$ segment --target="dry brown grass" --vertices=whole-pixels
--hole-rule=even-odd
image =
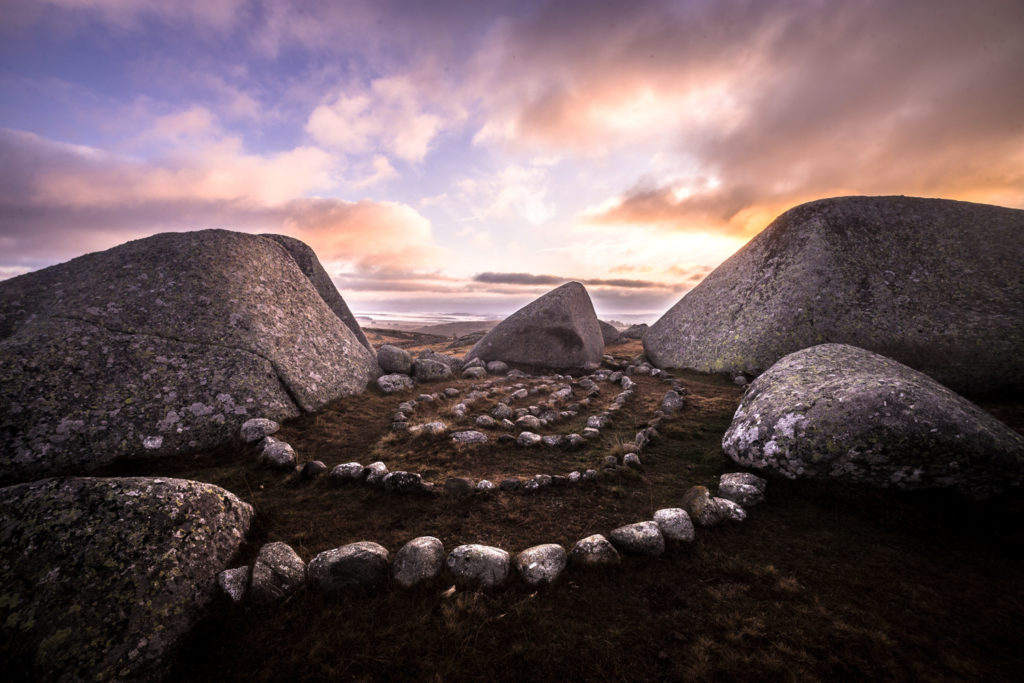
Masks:
[[[619,569],[567,573],[556,587],[532,592],[519,584],[495,593],[453,592],[442,581],[413,591],[388,590],[330,598],[303,592],[269,610],[220,604],[189,640],[173,671],[174,680],[799,680],[846,679],[1017,680],[1023,660],[1019,639],[1024,623],[1020,562],[1020,499],[1008,498],[980,506],[937,494],[903,495],[772,481],[767,504],[753,509],[746,523],[699,531],[696,542],[654,559],[627,558]],[[662,435],[643,455],[644,469],[610,475],[594,485],[521,494],[401,497],[358,486],[333,487],[324,479],[308,483],[257,468],[252,450],[231,447],[178,463],[143,463],[120,472],[185,476],[218,483],[253,503],[259,515],[255,533],[239,562],[249,562],[262,542],[283,539],[308,561],[319,551],[357,540],[376,540],[394,552],[406,541],[423,533],[439,537],[448,549],[467,541],[496,545],[514,552],[540,542],[572,543],[580,537],[651,517],[656,508],[675,505],[690,484],[713,484],[721,472],[733,469],[721,453],[720,441],[741,393],[725,378],[680,373],[691,394],[682,415],[658,428]],[[644,424],[667,387],[649,378],[639,378],[640,393],[598,443],[576,453],[498,446],[454,449],[447,439],[415,439],[389,432],[390,417],[401,398],[369,394],[287,424],[280,434],[306,459],[319,459],[330,465],[383,459],[391,469],[416,470],[441,483],[449,475],[496,478],[595,466],[607,452],[616,452]],[[610,350],[627,359],[637,352],[626,344]],[[1005,413],[1020,414],[1012,400],[1005,400]],[[451,384],[467,392],[473,383],[460,380]]]

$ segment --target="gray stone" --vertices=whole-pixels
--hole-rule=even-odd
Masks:
[[[542,444],[547,447],[553,448],[562,447],[567,441],[567,437],[564,435],[546,435],[542,437]]]
[[[361,481],[366,475],[366,468],[358,462],[351,462],[350,463],[340,464],[331,469],[329,476],[330,480],[334,482],[350,482]]]
[[[580,434],[574,433],[566,435],[565,447],[570,450],[577,450],[584,447],[586,444],[586,440]]]
[[[0,282],[0,456],[0,484],[95,468],[120,460],[185,455],[232,441],[253,414],[277,421],[315,411],[336,398],[361,392],[380,372],[374,357],[327,304],[287,250],[274,241],[254,235],[217,230],[159,234]]]
[[[514,412],[512,408],[506,404],[498,402],[489,414],[497,420],[511,419],[514,415]]]
[[[518,428],[526,430],[539,430],[542,426],[541,420],[537,417],[533,415],[524,415],[516,420],[515,424]]]
[[[694,486],[684,494],[681,506],[688,514],[691,520],[704,527],[711,527],[722,521],[724,510],[714,503],[708,489],[703,486]]]
[[[486,370],[486,365],[482,360],[478,358],[474,358],[465,362],[462,367],[463,370],[474,368],[481,368]]]
[[[400,548],[395,555],[391,570],[393,581],[403,588],[410,588],[418,584],[436,579],[440,574],[444,564],[445,556],[443,543],[435,537],[425,536],[412,539]]]
[[[517,554],[514,560],[515,567],[519,575],[526,584],[532,587],[552,584],[557,580],[566,567],[567,563],[567,554],[561,546],[556,544],[542,544],[527,549]]]
[[[262,234],[261,236],[275,241],[286,249],[304,274],[309,280],[323,300],[363,346],[372,354],[375,351],[345,302],[335,287],[329,275],[322,266],[313,250],[302,241],[288,236],[273,234]]]
[[[275,433],[280,429],[280,425],[275,421],[264,418],[253,418],[243,423],[240,430],[240,435],[242,440],[247,443],[254,443],[260,441],[265,437]]]
[[[607,414],[590,415],[587,420],[587,427],[600,430],[609,425],[609,419]]]
[[[592,440],[596,439],[600,437],[600,430],[596,428],[590,427],[585,427],[582,432],[582,438],[588,440]]]
[[[304,479],[312,479],[317,477],[327,471],[327,466],[322,461],[316,460],[305,462],[300,471],[300,476]]]
[[[634,452],[629,452],[624,454],[622,462],[625,466],[637,468],[641,467],[641,462],[639,456]]]
[[[509,372],[509,367],[505,362],[498,360],[487,362],[486,367],[488,373],[494,375],[504,375]]]
[[[540,435],[527,431],[522,431],[516,439],[517,444],[524,447],[533,447],[541,444],[543,440]]]
[[[419,353],[419,359],[430,360],[440,362],[448,366],[452,373],[458,373],[464,367],[464,363],[463,359],[451,355],[441,354],[429,349],[427,349]]]
[[[583,472],[581,477],[582,481],[596,481],[598,477],[597,471],[593,469],[588,469]]]
[[[297,459],[295,451],[288,443],[276,440],[272,437],[265,437],[261,444],[260,462],[269,467],[276,469],[290,469],[294,468]]]
[[[379,587],[387,581],[389,554],[384,547],[374,542],[356,542],[319,553],[309,563],[308,574],[311,587],[323,593],[340,593],[355,589],[371,589]]]
[[[619,463],[618,457],[614,455],[606,455],[604,459],[603,463],[606,468],[612,468],[616,467]]]
[[[581,480],[582,476],[579,471],[572,471],[566,476],[568,483],[577,483]]]
[[[671,415],[677,413],[685,407],[685,400],[676,391],[670,390],[665,395],[660,406],[661,410],[667,415]]]
[[[653,521],[645,521],[627,525],[614,529],[609,536],[612,543],[623,552],[636,555],[655,556],[661,555],[665,549],[665,540],[657,523]]]
[[[499,489],[503,491],[515,491],[522,488],[522,480],[515,477],[511,477],[502,480],[499,484]]]
[[[476,418],[475,422],[476,426],[484,428],[493,428],[497,427],[498,423],[494,418],[489,415],[481,415]]]
[[[568,555],[569,563],[574,566],[585,567],[602,566],[618,564],[620,560],[619,553],[608,539],[599,533],[579,540],[575,544]]]
[[[244,600],[248,591],[251,568],[246,566],[224,570],[217,574],[217,585],[221,590],[233,603],[238,604]]]
[[[167,676],[168,655],[176,650],[192,627],[203,617],[218,591],[216,578],[237,552],[253,518],[252,508],[227,491],[211,484],[166,478],[65,478],[43,480],[0,489],[0,584],[3,595],[0,605],[0,647],[5,658],[14,651],[35,667],[33,678],[40,680],[160,680]],[[18,678],[17,666],[2,677]]]
[[[488,443],[488,436],[478,431],[470,430],[468,431],[453,432],[452,439],[453,443],[468,445],[476,445]]]
[[[386,394],[396,393],[410,390],[416,385],[410,376],[403,374],[387,374],[377,378],[376,382],[379,389]]]
[[[654,515],[654,520],[657,524],[663,536],[667,541],[680,542],[692,542],[695,538],[695,531],[691,520],[687,512],[681,508],[666,508],[657,510]]]
[[[721,475],[718,489],[719,497],[730,500],[744,507],[750,507],[763,502],[767,481],[750,473],[729,473]]]
[[[460,395],[460,390],[454,387],[449,387],[444,390],[444,395],[449,398],[453,398]]]
[[[457,584],[478,588],[489,588],[501,586],[508,582],[511,573],[509,553],[501,549],[477,544],[456,546],[449,554],[446,560],[446,568]]]
[[[539,488],[545,488],[552,485],[552,476],[547,474],[537,474],[533,476],[533,480],[537,483]]]
[[[746,519],[746,512],[742,507],[733,501],[728,499],[715,497],[711,502],[718,507],[720,519],[741,522]]]
[[[413,435],[424,434],[432,436],[440,436],[446,433],[447,429],[447,425],[441,421],[434,421],[418,425],[410,426],[409,430]]]
[[[498,360],[538,367],[596,368],[600,364],[604,345],[599,324],[586,289],[576,281],[554,289],[511,315],[491,330],[467,354],[467,359],[479,357],[486,361]]]
[[[408,351],[392,345],[384,344],[377,351],[377,360],[383,372],[390,374],[397,374],[410,375],[412,371],[413,360],[411,355]]]
[[[364,473],[363,478],[369,485],[379,486],[383,485],[383,481],[388,473],[388,469],[383,462],[378,461],[370,464],[364,468]]]
[[[402,471],[396,471],[386,474],[382,480],[382,484],[385,491],[393,493],[408,494],[423,492],[423,482],[421,474]]]
[[[1024,386],[1024,306],[1020,305],[1024,270],[1024,211],[958,201],[904,197],[842,197],[811,202],[789,210],[703,280],[654,324],[643,340],[647,354],[657,366],[757,376],[785,355],[827,340],[865,348],[913,367],[956,391],[973,394]]]
[[[462,377],[469,379],[482,379],[487,376],[487,370],[483,367],[476,366],[465,369],[462,372]]]
[[[494,490],[497,487],[490,481],[485,479],[481,480],[477,483],[475,488],[479,491],[485,492]]]
[[[617,328],[606,322],[599,320],[598,322],[604,345],[613,345],[621,342],[621,335]]]
[[[908,489],[951,488],[972,497],[985,497],[1020,485],[1024,471],[1024,437],[972,404],[923,374],[874,353],[846,345],[825,344],[788,355],[754,381],[742,400],[722,443],[726,454],[739,464],[795,478],[829,479]]]
[[[447,495],[462,496],[467,495],[473,491],[474,487],[473,483],[470,479],[462,477],[449,477],[445,483],[444,490]]]
[[[253,600],[260,602],[274,602],[287,597],[305,584],[307,579],[305,563],[291,547],[282,542],[272,542],[262,546],[253,565],[249,592]]]
[[[413,373],[416,379],[421,382],[436,382],[452,378],[452,371],[451,367],[440,361],[428,358],[417,358],[413,364]]]

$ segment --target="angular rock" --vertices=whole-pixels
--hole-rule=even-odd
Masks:
[[[452,435],[452,441],[458,444],[473,445],[484,444],[488,442],[488,436],[478,431],[471,430],[469,431],[464,431],[454,432]]]
[[[818,478],[905,489],[950,488],[972,497],[984,497],[1019,486],[1024,476],[1024,437],[930,378],[895,361],[852,346],[827,343],[786,356],[752,383],[722,440],[725,453],[742,466],[766,470],[790,478]]]
[[[366,476],[366,468],[359,463],[354,462],[336,465],[329,473],[329,477],[331,481],[341,483],[341,482],[360,481]]]
[[[714,497],[711,502],[719,509],[719,515],[722,520],[730,520],[740,522],[746,520],[746,512],[742,507],[733,501],[723,498]]]
[[[413,373],[416,379],[421,382],[436,382],[452,378],[452,369],[446,364],[440,361],[428,358],[417,358],[413,364]]]
[[[481,379],[487,376],[487,370],[483,367],[477,366],[464,369],[462,372],[462,377],[469,379]]]
[[[676,542],[692,542],[695,537],[695,530],[687,512],[680,508],[667,508],[657,510],[654,515],[654,520],[666,540]]]
[[[490,588],[504,585],[510,578],[510,554],[502,549],[476,544],[457,546],[449,554],[445,563],[446,568],[457,584],[479,588]]]
[[[411,390],[415,385],[413,379],[406,374],[385,374],[377,378],[376,382],[379,389],[386,394],[396,393],[404,391]]]
[[[616,548],[623,552],[636,555],[655,556],[661,555],[665,549],[665,540],[657,523],[653,521],[645,521],[619,527],[611,531],[609,538]]]
[[[516,439],[517,444],[524,447],[533,447],[541,444],[543,440],[540,435],[527,431],[522,431]]]
[[[395,555],[391,568],[392,578],[398,585],[404,588],[410,588],[415,585],[436,579],[440,574],[444,564],[445,556],[443,543],[435,537],[425,536],[412,539],[404,545]]]
[[[576,282],[570,282],[549,292],[511,315],[491,330],[471,349],[466,358],[480,358],[486,361],[500,360],[506,362],[538,367],[571,368],[596,368],[600,364],[604,346],[602,334],[591,302],[584,286]]]
[[[297,458],[295,451],[290,444],[277,440],[272,437],[265,437],[261,443],[262,447],[260,455],[260,462],[265,465],[272,468],[286,470],[294,468]]]
[[[558,544],[542,544],[527,549],[517,554],[514,560],[515,567],[519,575],[526,584],[530,586],[550,585],[557,580],[566,567],[567,563],[567,555],[564,549]]]
[[[409,375],[412,373],[413,361],[411,354],[404,349],[392,345],[384,344],[377,351],[377,360],[383,372],[391,374],[398,374]]]
[[[250,590],[251,598],[258,602],[273,602],[283,599],[304,585],[307,579],[306,564],[291,547],[282,542],[272,542],[262,546],[252,567]]]
[[[487,372],[492,375],[505,375],[509,370],[509,366],[504,361],[494,360],[486,363]]]
[[[723,520],[723,511],[718,505],[714,503],[708,489],[703,486],[694,486],[684,494],[681,506],[688,514],[691,520],[704,527],[712,527]]]
[[[4,678],[19,679],[18,660],[34,669],[20,673],[36,680],[158,680],[167,676],[168,656],[204,614],[217,592],[217,576],[232,560],[249,528],[253,515],[252,508],[225,490],[210,484],[167,478],[68,478],[43,480],[0,489],[0,585],[4,596],[0,603],[0,658],[7,666]]]
[[[363,477],[367,484],[375,486],[382,486],[384,478],[388,475],[388,469],[383,462],[377,461],[365,467]]]
[[[730,500],[744,507],[750,507],[763,502],[767,481],[750,473],[729,473],[721,475],[718,489],[719,497]]]
[[[374,350],[355,318],[334,285],[329,275],[322,266],[313,250],[303,242],[291,237],[275,234],[262,234],[261,236],[275,241],[285,248],[328,306],[368,351],[373,354]]]
[[[619,343],[621,339],[621,335],[617,328],[606,322],[600,320],[598,321],[604,344],[606,346]]]
[[[304,479],[312,479],[317,477],[327,471],[326,465],[322,461],[316,460],[305,462],[300,471],[300,476]]]
[[[389,473],[383,477],[382,482],[385,491],[393,493],[405,494],[420,493],[423,489],[423,482],[421,474],[402,471],[395,471]]]
[[[319,553],[310,562],[308,568],[308,576],[311,587],[325,593],[339,593],[355,589],[371,589],[379,587],[387,581],[389,554],[384,547],[374,542],[356,542]]]
[[[224,570],[217,574],[217,585],[226,596],[234,603],[239,604],[244,600],[248,590],[251,568],[246,566]]]
[[[1024,309],[1021,305],[1021,265],[1024,261],[1024,211],[956,200],[891,197],[843,197],[814,201],[789,210],[703,280],[655,323],[644,338],[645,351],[656,366],[758,376],[787,354],[827,341],[865,348],[915,368],[956,391],[971,394],[1024,387]]]
[[[620,560],[619,553],[607,538],[600,534],[596,534],[579,540],[575,544],[568,555],[568,562],[574,566],[591,567],[619,564]]]
[[[117,460],[184,455],[230,442],[253,414],[278,421],[316,410],[335,398],[360,392],[381,373],[373,355],[330,308],[287,250],[261,236],[218,230],[160,234],[0,282],[0,446],[0,483],[99,467]]]
[[[243,423],[240,430],[240,435],[242,440],[247,443],[254,443],[258,442],[267,436],[274,434],[280,429],[280,425],[275,421],[264,418],[253,418]]]

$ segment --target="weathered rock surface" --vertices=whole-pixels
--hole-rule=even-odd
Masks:
[[[280,425],[275,421],[264,418],[253,418],[243,423],[240,430],[240,435],[243,441],[247,443],[253,443],[258,442],[267,436],[274,434],[280,429]]]
[[[474,445],[483,444],[488,442],[488,437],[481,432],[473,430],[468,430],[466,431],[460,431],[452,433],[452,441],[457,444]]]
[[[750,385],[723,439],[723,449],[737,463],[794,478],[820,478],[908,489],[937,487],[954,489],[973,497],[990,495],[1020,485],[1024,471],[1024,437],[927,376],[893,360],[849,345],[825,344],[787,355]]]
[[[396,393],[412,389],[415,385],[413,379],[408,375],[396,373],[379,376],[376,381],[378,387],[382,392],[387,394]]]
[[[485,361],[499,360],[509,363],[539,367],[562,368],[597,368],[601,361],[604,345],[600,327],[590,298],[582,284],[571,282],[554,289],[511,315],[496,326],[469,351],[466,359],[479,358]]]
[[[616,547],[624,552],[637,555],[656,556],[661,555],[665,549],[665,540],[656,521],[645,521],[619,527],[611,531],[609,536],[611,541]]]
[[[621,335],[617,328],[607,322],[599,320],[598,322],[602,335],[603,341],[606,346],[618,343],[620,341]]]
[[[231,440],[249,417],[258,416],[277,421],[320,408],[334,398],[359,392],[380,372],[374,357],[330,309],[287,251],[274,241],[262,237],[219,230],[156,235],[0,282],[0,431],[0,483],[24,480],[49,474],[90,469],[121,459],[186,454]]]
[[[618,552],[609,540],[601,534],[595,534],[577,541],[569,553],[569,562],[575,566],[597,566],[618,564],[621,560]]]
[[[767,484],[766,480],[749,473],[739,472],[720,475],[718,492],[720,497],[730,500],[744,507],[750,507],[763,502]]]
[[[310,584],[314,589],[327,593],[337,593],[355,589],[373,589],[387,582],[389,554],[386,548],[374,542],[356,542],[319,553],[309,562],[308,575]]]
[[[395,471],[385,475],[382,480],[382,484],[385,491],[394,493],[405,494],[420,493],[423,489],[423,482],[421,474],[402,471]]]
[[[297,460],[297,456],[292,446],[285,442],[277,440],[272,437],[265,437],[260,444],[261,448],[259,459],[262,464],[275,469],[286,470],[294,468]]]
[[[146,680],[159,678],[166,672],[165,656],[200,617],[217,591],[217,574],[226,567],[247,533],[253,514],[251,507],[225,490],[209,484],[166,478],[76,478],[43,480],[0,489],[0,583],[3,595],[0,605],[0,661],[19,661],[31,671],[5,670],[4,677],[27,680],[92,679]]]
[[[242,602],[245,598],[248,590],[251,568],[247,566],[223,570],[217,576],[217,583],[222,592],[233,602],[237,604]]]
[[[250,590],[250,594],[255,601],[264,603],[281,600],[305,585],[307,578],[306,565],[299,555],[288,545],[282,542],[272,542],[262,546],[252,567]]]
[[[383,372],[391,374],[402,374],[407,375],[411,374],[413,361],[411,354],[407,351],[396,346],[384,344],[377,351],[377,360]]]
[[[558,544],[543,544],[526,549],[515,556],[514,563],[517,571],[524,582],[530,586],[548,585],[554,583],[565,569],[567,564],[567,555],[564,549]]]
[[[704,527],[711,527],[723,521],[723,512],[713,500],[708,489],[703,486],[694,486],[684,494],[681,506],[688,514],[692,521]]]
[[[439,576],[444,564],[445,557],[443,543],[435,537],[425,536],[412,539],[404,545],[395,555],[391,570],[394,581],[403,588],[409,588],[417,584],[435,579]]]
[[[630,326],[620,334],[623,338],[640,340],[644,338],[649,328],[649,325],[645,323],[641,323]]]
[[[654,520],[657,524],[663,536],[667,541],[682,542],[692,542],[695,538],[695,530],[687,512],[681,508],[667,508],[657,510],[654,515]]]
[[[413,373],[416,379],[421,382],[436,382],[452,378],[452,370],[450,366],[441,361],[430,358],[417,358],[413,363]]]
[[[446,558],[446,568],[456,582],[461,585],[482,588],[498,587],[507,583],[510,577],[510,556],[508,552],[498,548],[476,544],[457,546]]]
[[[366,468],[358,462],[351,462],[338,465],[331,469],[329,475],[330,481],[338,483],[360,481],[366,476]]]
[[[312,249],[302,241],[291,237],[275,234],[264,234],[260,236],[276,241],[285,248],[328,306],[346,326],[360,343],[373,355],[374,350],[361,328]]]
[[[757,375],[791,352],[826,342],[846,343],[868,349],[913,367],[961,393],[977,393],[1024,385],[1024,307],[1021,293],[1024,289],[1024,211],[957,201],[903,197],[842,197],[811,202],[787,211],[690,291],[652,326],[643,340],[647,356],[658,366]]]

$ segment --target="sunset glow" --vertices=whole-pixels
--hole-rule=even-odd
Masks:
[[[953,1],[694,0],[622,2],[287,2],[272,0],[8,0],[0,3],[0,279],[150,234],[212,227],[290,234],[312,245],[354,311],[463,311],[505,314],[568,278],[586,282],[600,315],[658,315],[782,211],[803,201],[842,194],[906,194],[1024,206],[1024,5],[1017,0]]]

